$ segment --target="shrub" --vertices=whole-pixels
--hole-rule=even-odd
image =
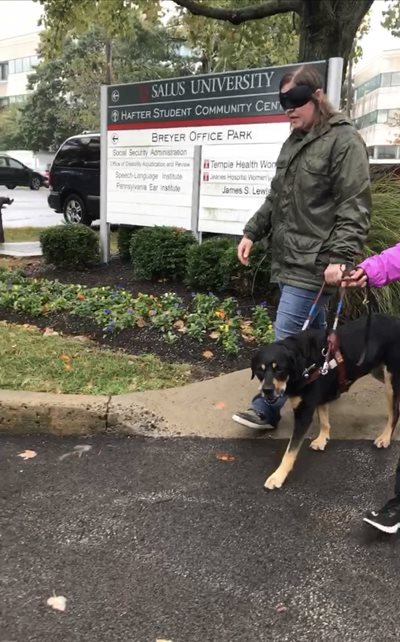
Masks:
[[[224,283],[224,276],[221,267],[221,262],[225,252],[230,249],[236,252],[236,246],[231,238],[227,237],[223,238],[211,238],[205,241],[201,244],[197,244],[190,247],[187,254],[187,261],[185,283],[193,288],[203,290],[218,290],[222,288]]]
[[[185,274],[187,253],[189,247],[197,242],[191,232],[178,228],[163,226],[141,228],[132,236],[130,247],[131,259],[134,267],[135,277],[144,279],[163,278],[170,280],[181,280]]]
[[[225,289],[231,290],[239,294],[250,294],[254,292],[262,292],[264,297],[268,297],[275,289],[275,285],[270,285],[270,271],[271,265],[270,256],[265,254],[265,250],[261,243],[255,243],[250,254],[249,261],[249,265],[245,266],[240,263],[237,256],[237,246],[228,248],[223,255],[220,266],[223,277],[223,285]]]
[[[373,204],[370,233],[363,254],[363,258],[373,255],[400,241],[400,182],[391,176],[385,176],[372,181]],[[379,289],[372,289],[369,297],[373,309],[388,314],[400,315],[400,282],[394,282],[389,286]],[[365,312],[365,308],[362,303],[364,296],[364,292],[359,290],[352,290],[346,295],[345,313],[347,317],[354,318]]]
[[[98,236],[95,231],[84,225],[67,224],[69,225],[54,226],[43,230],[40,235],[40,242],[45,262],[60,267],[82,267],[99,262],[100,257]]]
[[[122,260],[130,261],[130,246],[132,237],[138,230],[143,228],[141,226],[119,225],[117,235],[117,243],[120,256]]]

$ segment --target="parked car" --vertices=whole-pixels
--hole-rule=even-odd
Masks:
[[[45,175],[38,171],[30,168],[18,160],[6,155],[0,155],[0,185],[4,185],[9,189],[13,189],[17,186],[28,186],[33,190],[39,190],[41,186],[48,187],[48,180]]]
[[[100,216],[100,133],[86,133],[84,134],[70,137],[61,145],[54,158],[50,169],[49,184],[50,192],[48,198],[48,205],[57,212],[62,213],[67,223],[80,223],[89,225]]]

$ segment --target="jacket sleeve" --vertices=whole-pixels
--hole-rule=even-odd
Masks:
[[[378,254],[368,258],[359,265],[365,272],[368,278],[368,282],[370,286],[380,288],[396,280],[400,280],[400,243],[399,243],[389,248]]]
[[[272,180],[270,190],[264,202],[261,206],[249,220],[246,224],[243,231],[245,236],[254,242],[267,238],[271,231],[271,218],[275,191],[276,175]]]
[[[332,191],[336,209],[336,216],[335,227],[331,236],[329,246],[329,263],[352,263],[361,252],[369,231],[371,207],[370,174],[367,152],[364,143],[355,129],[348,127],[345,136],[341,135],[333,151],[333,157],[331,163]]]

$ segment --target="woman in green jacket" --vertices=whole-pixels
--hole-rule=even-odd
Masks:
[[[276,164],[276,173],[271,184],[271,190],[262,206],[245,225],[243,237],[238,246],[238,259],[246,266],[253,243],[262,239],[268,242],[272,255],[271,281],[279,284],[281,295],[275,323],[275,339],[279,340],[300,331],[323,281],[332,286],[339,281],[343,264],[352,264],[361,251],[369,229],[371,202],[369,165],[365,144],[356,130],[344,116],[334,110],[323,91],[323,83],[317,71],[309,66],[301,66],[295,71],[285,75],[280,82],[280,102],[290,121],[291,133],[283,145]],[[271,404],[261,395],[256,395],[248,411],[235,413],[232,418],[239,424],[256,429],[273,429],[277,427],[284,399]],[[321,298],[311,327],[325,327],[324,307],[327,296]]]

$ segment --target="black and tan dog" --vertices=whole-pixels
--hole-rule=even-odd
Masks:
[[[400,389],[400,320],[386,315],[373,314],[370,320],[367,347],[365,343],[367,318],[363,318],[343,324],[338,330],[335,351],[336,360],[331,361],[332,368],[324,375],[319,372],[323,365],[327,339],[325,331],[308,330],[261,348],[252,359],[252,379],[255,375],[261,382],[260,391],[270,401],[284,394],[288,396],[294,411],[294,426],[293,433],[280,465],[264,484],[267,489],[280,488],[293,466],[307,431],[311,424],[315,410],[319,413],[320,435],[309,444],[314,450],[324,450],[330,434],[328,403],[338,398],[341,392],[361,377],[370,373],[385,384],[388,407],[388,419],[383,431],[374,442],[379,449],[388,447],[399,417]],[[347,385],[343,386],[344,372]]]

